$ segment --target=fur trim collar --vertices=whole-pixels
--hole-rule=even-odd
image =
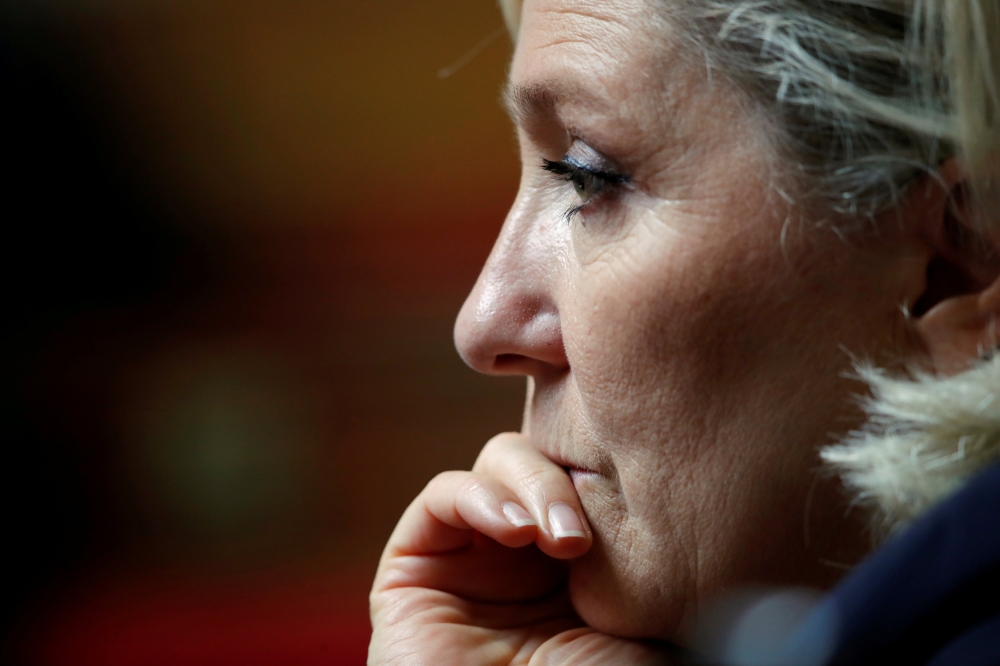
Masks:
[[[839,444],[823,448],[820,455],[827,467],[840,476],[858,504],[872,510],[876,535],[884,535],[896,531],[931,506],[956,490],[977,471],[1000,459],[1000,356],[994,356],[955,376],[940,378],[914,371],[910,377],[891,377],[884,371],[867,365],[857,368],[858,376],[870,386],[871,396],[862,403],[869,420],[862,429],[850,433]]]

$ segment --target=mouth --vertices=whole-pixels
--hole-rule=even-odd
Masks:
[[[563,451],[541,446],[536,442],[535,445],[543,455],[566,472],[579,491],[581,483],[593,482],[610,476],[608,466],[602,464],[597,460],[588,459],[584,460],[579,459],[585,456],[567,456]]]
[[[589,482],[593,482],[599,479],[602,475],[598,472],[594,470],[572,466],[562,466],[570,477],[575,487],[579,490],[582,484]]]

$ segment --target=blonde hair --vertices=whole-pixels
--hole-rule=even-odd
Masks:
[[[978,203],[978,221],[986,231],[1000,231],[1000,4],[1000,0],[678,0],[669,8],[683,35],[702,50],[709,66],[718,69],[776,122],[778,145],[790,159],[788,173],[804,186],[804,192],[829,202],[837,212],[862,220],[894,205],[906,187],[924,173],[934,174],[944,159],[959,157],[967,173],[969,189]],[[507,25],[515,36],[520,22],[521,0],[499,0]]]

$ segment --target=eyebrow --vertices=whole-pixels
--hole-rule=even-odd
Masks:
[[[504,106],[513,122],[517,124],[523,124],[527,119],[544,115],[550,114],[558,104],[560,97],[550,85],[538,82],[519,84],[508,82],[503,91],[502,97]]]
[[[508,82],[503,91],[503,103],[514,124],[523,125],[529,120],[552,115],[559,106],[570,100],[599,105],[599,98],[581,86],[566,82],[536,81],[523,83]]]

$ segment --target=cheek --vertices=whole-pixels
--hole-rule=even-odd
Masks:
[[[709,368],[716,360],[718,323],[708,321],[696,282],[698,272],[676,261],[673,266],[650,255],[669,256],[675,248],[654,247],[646,241],[644,248],[618,249],[582,269],[574,296],[575,312],[563,318],[564,334],[571,365],[574,409],[594,443],[609,455],[618,478],[583,480],[578,489],[596,534],[595,548],[573,566],[571,590],[576,608],[590,625],[619,635],[671,637],[696,591],[698,548],[697,504],[711,511],[691,473],[698,468],[699,446],[714,437],[705,427],[713,393],[717,393]],[[713,334],[691,333],[702,327]]]
[[[804,543],[807,497],[836,508],[813,528],[832,533],[842,510],[827,486],[812,490],[817,449],[834,429],[851,425],[844,417],[848,386],[840,377],[849,359],[836,348],[846,331],[832,328],[823,308],[837,299],[799,275],[790,274],[782,254],[722,244],[711,247],[671,240],[654,243],[612,252],[581,268],[563,325],[575,394],[573,407],[587,432],[612,460],[619,477],[580,491],[597,536],[594,551],[574,564],[571,589],[578,612],[593,626],[620,635],[672,638],[697,599],[731,583],[750,580],[826,585],[831,571],[816,568],[816,561],[830,553],[809,552]]]
[[[646,437],[654,433],[648,430],[666,424],[652,416],[666,409],[691,414],[706,407],[704,402],[717,392],[727,360],[723,352],[748,329],[743,320],[752,315],[752,305],[727,296],[733,287],[725,281],[738,282],[740,278],[721,274],[689,248],[702,241],[670,233],[654,233],[641,225],[626,237],[600,252],[592,251],[589,263],[572,267],[574,290],[570,299],[564,299],[560,312],[565,343],[584,414],[602,437],[625,441],[644,429]],[[726,262],[715,252],[714,262]]]

